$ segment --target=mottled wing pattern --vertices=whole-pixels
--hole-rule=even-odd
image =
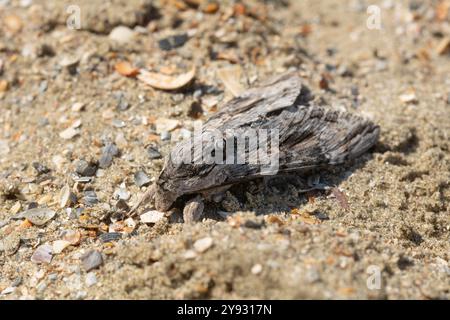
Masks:
[[[376,143],[379,133],[379,127],[368,121],[348,113],[344,113],[309,104],[309,91],[301,84],[301,80],[296,74],[287,74],[273,79],[260,87],[251,89],[227,103],[222,110],[210,118],[203,127],[203,133],[213,129],[223,132],[229,129],[242,134],[249,128],[258,129],[279,130],[279,166],[278,173],[283,173],[343,163],[359,156]],[[183,164],[174,163],[169,156],[157,182],[156,206],[160,210],[167,210],[179,196],[193,194],[210,189],[242,182],[263,176],[260,165],[252,164]],[[185,145],[181,143],[173,148],[171,155],[176,155],[182,151]],[[247,156],[258,152],[257,147],[246,149]],[[203,143],[203,147],[208,147],[208,141],[196,141],[193,143]]]

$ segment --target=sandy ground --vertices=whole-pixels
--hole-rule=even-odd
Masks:
[[[0,299],[152,299],[171,298],[252,299],[450,299],[450,55],[445,47],[450,35],[450,18],[445,1],[290,1],[247,1],[244,6],[231,0],[208,6],[207,1],[151,1],[147,0],[73,1],[28,1],[2,0],[0,10]],[[381,126],[380,142],[370,152],[354,163],[319,174],[321,183],[340,189],[340,202],[331,191],[300,193],[290,181],[268,190],[256,182],[232,189],[221,204],[221,210],[230,213],[226,219],[214,216],[194,225],[181,224],[176,213],[151,225],[125,218],[122,209],[135,203],[146,188],[137,186],[133,175],[141,170],[150,178],[156,176],[164,163],[156,154],[166,155],[175,139],[207,117],[233,96],[216,72],[231,65],[242,86],[250,86],[269,76],[291,70],[298,70],[320,104],[368,117]],[[120,60],[164,74],[181,74],[196,65],[197,73],[193,83],[173,93],[150,88],[135,78],[126,78],[114,70]],[[41,227],[20,216],[20,212],[35,207],[52,209],[57,215]],[[66,6],[75,3],[81,8],[81,30],[70,30],[66,25]],[[381,29],[367,28],[367,7],[374,2],[380,6]],[[104,168],[96,168],[105,144],[114,143],[120,151]],[[81,159],[93,163],[95,176],[84,180],[75,172]],[[159,40],[175,35],[186,35],[179,47],[166,51]],[[132,34],[122,33],[118,43],[112,34],[118,25],[133,29]],[[62,190],[72,192],[77,198],[60,206]],[[198,104],[203,108],[199,119],[191,116]],[[60,136],[68,127],[75,136]],[[50,245],[50,254],[36,255]],[[169,125],[166,119],[176,120],[176,129]]]

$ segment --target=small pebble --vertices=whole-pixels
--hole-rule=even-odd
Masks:
[[[263,269],[261,264],[255,264],[251,269],[251,273],[255,275],[260,274],[262,272],[262,268]]]
[[[135,35],[134,31],[127,27],[123,26],[117,26],[111,31],[109,35],[109,39],[110,39],[117,42],[121,44],[124,44],[132,41],[135,36]]]
[[[69,242],[72,245],[77,245],[80,243],[81,239],[81,234],[79,231],[75,230],[66,230],[62,232],[62,239]]]
[[[84,192],[84,203],[87,205],[91,206],[96,204],[99,202],[96,194],[95,191],[89,190],[88,190]]]
[[[103,260],[102,255],[101,253],[95,250],[91,250],[85,254],[81,257],[82,267],[83,265],[84,270],[88,272],[99,267],[103,264]]]
[[[21,239],[19,234],[14,232],[10,234],[1,240],[0,241],[0,251],[4,251],[6,255],[10,256],[11,255],[15,254],[19,248],[21,243]]]
[[[74,112],[79,112],[83,110],[85,106],[85,104],[81,102],[77,102],[72,105],[71,110]]]
[[[187,250],[183,255],[184,259],[189,260],[195,259],[197,257],[197,253],[193,250]]]
[[[88,162],[84,160],[79,160],[78,162],[77,160],[75,171],[81,176],[86,177],[90,177],[95,176],[97,169],[97,168],[96,164]]]
[[[142,187],[147,185],[150,184],[151,180],[146,174],[145,172],[141,171],[137,171],[134,175],[134,179],[135,183],[138,187]]]
[[[128,211],[129,209],[129,207],[126,201],[122,199],[120,199],[116,202],[115,207],[118,211]]]
[[[57,280],[58,278],[58,274],[56,273],[53,273],[49,274],[47,278],[48,278],[48,280],[53,282]]]
[[[115,128],[122,128],[126,126],[126,123],[122,120],[117,119],[113,119],[112,124]]]
[[[95,285],[97,282],[97,278],[95,273],[93,272],[88,272],[90,273],[86,274],[85,283],[87,287],[91,287]]]
[[[147,212],[146,212],[140,216],[141,222],[146,223],[156,223],[162,219],[164,218],[165,214],[162,212],[154,210],[152,210]]]
[[[47,289],[47,285],[45,281],[41,281],[36,287],[37,292],[41,294],[42,293]]]
[[[209,249],[213,244],[213,239],[210,237],[206,237],[195,241],[195,242],[193,246],[196,252],[197,251],[198,253],[202,253]]]
[[[99,161],[99,167],[103,169],[105,169],[111,166],[114,157],[119,155],[119,151],[116,145],[112,143],[108,143],[103,149],[102,155]]]
[[[163,131],[165,132],[162,132],[160,136],[162,141],[167,141],[171,139],[171,133],[167,131]]]
[[[101,241],[105,243],[106,242],[118,241],[119,240],[122,238],[122,234],[117,232],[108,232],[110,233],[105,233],[100,235],[100,237]]]
[[[160,159],[162,157],[160,153],[155,147],[151,146],[147,148],[147,154],[149,158],[153,160],[156,159]]]
[[[172,36],[159,40],[158,44],[161,50],[168,51],[169,51],[176,48],[181,47],[189,40],[188,35],[185,33],[181,34]]]
[[[48,86],[48,82],[44,80],[44,81],[41,82],[39,86],[39,93],[41,93],[41,94],[45,92],[47,90]]]
[[[31,261],[38,264],[44,263],[48,264],[51,262],[52,258],[52,248],[49,244],[45,244],[38,247],[33,254],[31,258]]]
[[[80,134],[80,130],[72,127],[70,127],[60,132],[59,136],[64,139],[67,140],[69,140]]]
[[[115,191],[114,196],[117,199],[128,201],[131,196],[129,192],[127,191],[125,183],[122,183],[119,188]]]

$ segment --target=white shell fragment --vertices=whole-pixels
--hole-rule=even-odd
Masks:
[[[33,254],[31,258],[31,261],[38,264],[44,263],[48,264],[51,262],[52,258],[52,248],[49,244],[46,244],[39,246]]]
[[[146,223],[156,223],[162,219],[163,217],[164,219],[164,212],[156,211],[157,210],[153,210],[146,212],[140,216],[141,222]]]
[[[35,209],[30,209],[22,212],[17,215],[16,218],[25,218],[30,221],[33,225],[40,226],[42,226],[52,219],[53,219],[56,214],[56,212],[50,209],[46,208],[33,208]]]
[[[154,88],[164,90],[176,90],[181,88],[185,86],[192,81],[195,76],[196,71],[195,67],[188,72],[174,77],[162,74],[151,72],[141,69],[137,79]]]
[[[65,248],[66,248],[72,244],[68,241],[62,240],[57,240],[53,242],[52,246],[52,250],[53,254],[59,254],[63,252]]]

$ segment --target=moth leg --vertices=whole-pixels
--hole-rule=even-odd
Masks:
[[[152,199],[153,199],[156,189],[155,183],[148,188],[144,194],[139,200],[131,209],[128,213],[129,216],[132,217],[136,215],[136,212],[139,207]]]
[[[187,202],[183,210],[183,218],[185,223],[189,223],[190,224],[195,222],[200,221],[203,216],[204,210],[204,204],[201,196],[197,196]]]

